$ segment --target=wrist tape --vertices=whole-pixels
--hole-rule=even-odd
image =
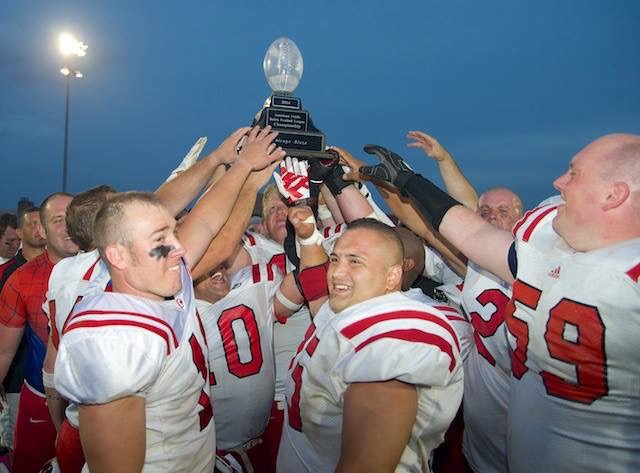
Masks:
[[[275,294],[276,299],[285,307],[288,309],[295,311],[299,310],[301,308],[303,304],[301,303],[299,304],[294,302],[290,300],[282,293],[280,288],[278,288]]]
[[[316,223],[314,216],[308,216],[302,223],[314,223],[314,230],[312,234],[308,237],[303,239],[298,237],[298,240],[301,246],[321,245],[323,241],[323,237],[322,236],[315,225]]]
[[[46,372],[43,368],[42,373],[43,383],[44,387],[49,388],[55,389],[54,380],[54,373],[50,373]]]

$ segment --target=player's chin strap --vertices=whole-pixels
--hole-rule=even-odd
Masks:
[[[317,220],[318,202],[318,197],[320,193],[320,188],[325,179],[339,163],[339,156],[334,152],[330,151],[333,157],[328,159],[318,158],[309,159],[309,198],[297,200],[291,204],[297,206],[305,205],[310,207]],[[288,259],[294,266],[297,271],[299,268],[299,258],[296,250],[295,231],[291,222],[287,219],[286,225],[287,233],[283,246]]]

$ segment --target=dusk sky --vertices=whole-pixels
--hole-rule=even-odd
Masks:
[[[285,35],[296,42],[304,57],[304,75],[296,93],[329,143],[340,146],[371,162],[375,159],[362,151],[363,144],[376,143],[401,153],[416,170],[439,181],[436,165],[418,150],[406,148],[406,131],[417,129],[433,135],[450,150],[478,192],[500,184],[520,192],[527,208],[553,194],[552,181],[565,170],[573,154],[593,139],[610,132],[640,133],[640,1],[582,0],[491,1],[464,0],[380,1],[146,1],[62,1],[0,0],[0,157],[3,182],[0,193],[0,209],[13,209],[22,195],[38,204],[46,195],[62,188],[65,80],[59,71],[64,62],[57,49],[57,35],[66,30],[89,45],[86,56],[72,63],[85,77],[71,83],[69,143],[69,190],[74,193],[105,182],[121,190],[153,190],[178,163],[199,136],[209,136],[208,152],[235,128],[249,124],[270,92],[262,70],[262,60],[271,41]]]

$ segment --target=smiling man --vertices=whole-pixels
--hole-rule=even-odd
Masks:
[[[640,398],[636,381],[639,377],[640,354],[637,341],[640,327],[640,135],[612,134],[596,140],[574,155],[567,172],[554,181],[554,186],[562,194],[559,202],[541,206],[526,213],[511,233],[492,226],[445,194],[429,181],[413,173],[397,154],[386,151],[380,155],[383,162],[378,166],[360,168],[361,172],[392,183],[420,207],[425,218],[473,261],[513,285],[513,295],[505,314],[511,348],[511,374],[507,424],[507,453],[509,470],[520,472],[619,472],[640,470],[640,416],[637,408]]]
[[[48,339],[47,318],[42,308],[46,293],[48,280],[54,265],[61,260],[77,253],[78,248],[68,235],[65,222],[66,209],[72,199],[71,195],[63,193],[55,193],[46,198],[40,207],[40,217],[46,238],[46,251],[23,265],[10,276],[0,294],[0,379],[4,379],[24,333],[27,337],[28,353],[25,369],[25,381],[21,392],[15,434],[15,446],[13,462],[13,471],[30,473],[37,472],[45,461],[54,456],[55,431],[48,412],[44,390],[42,372],[44,356]]]
[[[430,472],[429,461],[432,450],[442,442],[446,430],[456,413],[461,401],[463,376],[459,342],[454,330],[440,311],[401,293],[403,253],[402,243],[392,228],[376,220],[362,219],[354,221],[336,243],[325,272],[326,255],[313,237],[317,233],[310,208],[297,207],[289,215],[301,243],[301,285],[315,318],[291,365],[287,385],[287,414],[278,459],[278,473],[373,471]]]
[[[78,404],[79,433],[88,467],[92,473],[142,472],[210,473],[213,469],[215,437],[210,396],[206,338],[196,308],[189,268],[197,263],[228,217],[243,184],[251,172],[262,169],[282,159],[284,152],[279,147],[269,154],[268,149],[277,135],[268,127],[261,131],[256,127],[250,132],[244,147],[227,172],[202,198],[181,224],[179,240],[176,234],[176,221],[155,194],[134,192],[118,194],[105,203],[96,216],[94,228],[95,243],[111,277],[112,291],[89,295],[76,305],[63,330],[55,366],[55,387],[62,396]]]

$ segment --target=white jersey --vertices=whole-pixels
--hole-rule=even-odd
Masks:
[[[460,343],[460,353],[463,363],[467,358],[474,344],[473,335],[473,329],[471,325],[464,315],[454,307],[435,300],[422,292],[420,288],[413,288],[403,292],[406,296],[433,307],[440,311],[447,319],[450,324],[454,329]]]
[[[513,301],[506,313],[510,344],[513,350],[507,448],[510,472],[621,472],[640,471],[640,285],[640,238],[586,252],[574,252],[552,228],[552,221],[556,214],[556,206],[548,205],[529,211],[514,228],[518,265],[516,281],[513,286]]]
[[[103,292],[86,297],[76,305],[61,338],[55,369],[55,388],[66,398],[80,404],[100,404],[131,396],[145,398],[146,450],[143,472],[148,473],[162,472],[209,473],[213,470],[213,453],[215,449],[215,435],[209,389],[209,370],[206,355],[207,347],[203,328],[196,311],[191,279],[183,262],[181,268],[183,289],[173,300],[161,302],[119,293]]]
[[[477,473],[507,473],[506,436],[511,362],[504,318],[504,312],[511,296],[511,288],[507,283],[469,262],[462,292],[462,307],[473,328],[475,342],[469,356],[465,361],[464,391],[468,394],[463,398],[464,424],[463,450],[470,467]]]
[[[351,383],[384,381],[394,379],[417,386],[418,410],[411,436],[395,472],[430,472],[428,463],[432,450],[443,441],[444,434],[457,411],[462,397],[463,375],[459,343],[455,332],[442,313],[399,292],[395,292],[356,304],[335,315],[326,302],[316,316],[293,362],[287,382],[287,410],[278,459],[278,473],[333,472],[340,457],[344,394]]]
[[[289,317],[284,324],[276,323],[274,327],[274,347],[276,370],[275,400],[284,401],[285,381],[289,364],[311,321],[311,317],[307,307],[303,306],[300,310]],[[267,264],[277,267],[284,275],[293,270],[295,266],[287,259],[283,247],[274,241],[259,234],[246,231],[243,238],[243,246],[249,254],[253,264]],[[325,239],[323,244],[326,251],[331,249],[336,240],[347,226],[341,225],[324,227],[322,232]]]
[[[262,434],[268,422],[274,397],[275,373],[273,345],[273,328],[274,324],[273,297],[282,279],[280,273],[267,264],[243,268],[234,278],[235,283],[229,293],[214,305],[198,299],[198,307],[204,326],[209,348],[208,354],[211,377],[211,395],[214,400],[217,448],[223,450],[238,447]]]
[[[54,346],[57,349],[64,326],[75,304],[85,296],[105,291],[104,290],[111,278],[106,267],[101,260],[97,249],[89,252],[82,252],[72,257],[64,258],[55,265],[50,275],[46,297],[46,301],[43,305],[43,309],[48,317]]]
[[[76,303],[86,296],[103,292],[111,279],[107,269],[101,259],[97,249],[89,252],[82,252],[72,257],[64,258],[55,265],[49,279],[45,302],[42,307],[49,319],[49,325],[53,346],[57,351],[65,326]],[[78,405],[70,400],[65,410],[65,416],[72,426],[78,428]]]

